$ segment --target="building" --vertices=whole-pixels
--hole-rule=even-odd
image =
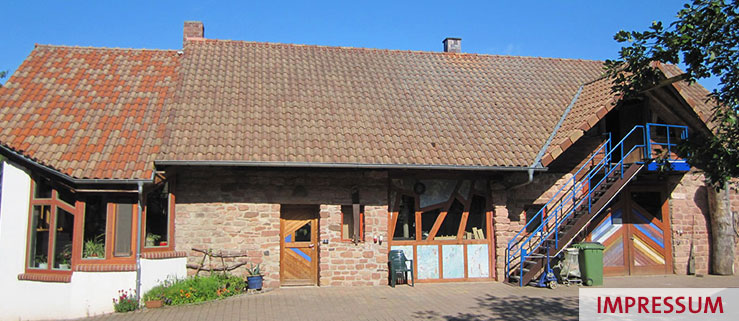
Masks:
[[[524,284],[541,270],[544,244],[553,255],[573,240],[590,239],[606,243],[606,270],[611,274],[686,273],[692,245],[698,273],[708,273],[709,237],[705,186],[702,177],[671,152],[675,142],[693,133],[707,132],[711,109],[704,101],[705,88],[676,81],[646,93],[642,99],[617,103],[599,61],[469,54],[461,52],[461,39],[446,38],[442,53],[266,43],[205,39],[202,22],[185,22],[182,50],[117,49],[38,45],[0,91],[0,153],[3,157],[0,239],[3,302],[13,302],[3,318],[72,317],[111,311],[111,301],[119,289],[136,288],[138,278],[143,292],[167,277],[184,277],[202,257],[192,247],[247,255],[248,262],[263,264],[267,287],[306,284],[325,286],[383,285],[388,281],[387,256],[390,249],[401,249],[414,260],[418,282],[498,280]],[[670,80],[681,72],[673,66],[659,66]]]

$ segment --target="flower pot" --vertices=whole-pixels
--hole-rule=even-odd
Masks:
[[[161,242],[160,242],[159,246],[167,246],[168,244],[168,242],[167,241],[163,241]]]
[[[249,276],[247,277],[247,281],[248,289],[260,290],[262,289],[263,281],[263,276],[259,275],[260,276]]]
[[[70,270],[70,265],[68,264],[59,264],[59,269],[62,270]]]
[[[148,300],[150,301],[145,301],[145,304],[146,308],[150,308],[151,309],[155,308],[159,308],[163,306],[163,301],[161,300]]]
[[[42,269],[46,269],[48,268],[48,264],[46,263],[39,263],[38,266],[38,268]]]

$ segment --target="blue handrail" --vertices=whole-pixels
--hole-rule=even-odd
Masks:
[[[615,146],[611,146],[612,142],[610,135],[605,141],[555,194],[525,225],[508,243],[506,250],[506,276],[511,274],[511,265],[516,258],[520,258],[519,267],[519,286],[523,281],[523,264],[527,257],[541,247],[542,243],[554,233],[554,246],[557,250],[560,236],[556,233],[561,225],[587,200],[588,213],[592,212],[592,194],[617,168],[621,179],[624,174],[624,164],[631,155],[641,147],[643,150],[637,162],[654,159],[653,145],[667,147],[668,160],[678,160],[672,157],[672,148],[678,144],[671,140],[671,131],[681,130],[680,137],[681,141],[688,138],[688,131],[687,126],[647,123],[646,126],[638,125],[631,129]],[[651,129],[666,127],[667,142],[652,141]],[[536,229],[530,234],[521,234],[529,228],[529,224],[540,222]],[[636,144],[624,153],[624,146],[628,140]],[[595,165],[591,165],[596,155],[605,155]],[[616,164],[610,163],[615,152],[620,158]],[[595,184],[591,183],[602,170],[603,175]],[[590,169],[581,179],[577,179],[586,167]],[[641,135],[636,135],[639,130]]]
[[[591,193],[617,168],[621,168],[621,176],[623,176],[623,160],[639,147],[645,147],[645,144],[637,144],[624,155],[623,148],[624,142],[631,137],[637,130],[641,130],[641,141],[644,142],[644,126],[636,125],[616,146],[610,147],[611,140],[610,136],[606,141],[586,162],[555,194],[537,213],[514,237],[507,245],[506,272],[509,276],[511,263],[516,257],[520,257],[519,268],[520,272],[519,285],[523,283],[523,265],[528,253],[535,252],[548,237],[559,230],[561,223],[568,219],[587,198],[589,210],[592,205]],[[551,213],[541,220],[541,224],[526,238],[517,242],[517,239],[526,228],[539,217],[543,217],[543,213]],[[581,180],[577,179],[579,174],[590,164],[594,157],[602,152],[607,146],[605,155]],[[604,176],[596,185],[591,185],[591,179],[603,169],[607,172]],[[620,159],[617,164],[611,165],[612,154],[616,150],[620,151]],[[587,185],[587,191],[583,197],[577,197]],[[558,234],[555,234],[555,249],[559,243]],[[565,189],[567,194],[559,198],[557,197]],[[539,237],[532,247],[532,239],[538,235]],[[548,211],[551,205],[555,205],[552,211]],[[515,250],[512,246],[518,242],[518,246]]]

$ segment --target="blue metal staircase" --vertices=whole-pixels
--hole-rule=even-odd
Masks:
[[[522,286],[527,284],[540,274],[546,263],[547,255],[554,257],[566,248],[599,212],[642,170],[660,170],[687,171],[691,167],[675,154],[674,150],[679,141],[688,138],[688,130],[686,126],[649,123],[635,126],[617,144],[613,145],[610,136],[535,215],[527,220],[527,224],[509,241],[506,251],[506,281]]]

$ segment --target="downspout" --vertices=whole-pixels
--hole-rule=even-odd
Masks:
[[[528,179],[527,181],[509,188],[509,190],[514,190],[524,186],[528,185],[533,182],[534,169],[539,168],[543,168],[540,162],[561,126],[577,100],[583,89],[584,85],[581,85],[556,125],[551,134],[545,143],[536,156],[534,161],[529,167],[527,171],[528,175]]]
[[[137,302],[140,302],[141,296],[140,292],[141,290],[141,234],[142,224],[141,220],[142,218],[143,196],[143,182],[138,182],[138,199],[137,222],[136,252],[136,290]]]

